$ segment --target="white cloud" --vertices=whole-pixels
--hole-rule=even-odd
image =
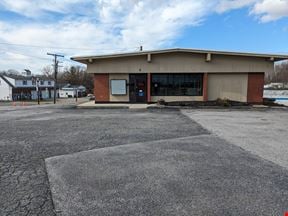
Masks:
[[[11,58],[17,60],[26,60],[30,58],[24,55],[11,52],[8,51],[3,53],[9,57],[7,58]]]
[[[216,12],[221,13],[235,9],[246,7],[250,7],[251,14],[256,15],[263,22],[278,19],[287,15],[287,0],[191,0],[77,0],[63,0],[59,1],[51,0],[1,0],[0,7],[27,17],[32,20],[30,23],[24,22],[13,23],[0,20],[0,43],[30,44],[37,45],[45,45],[45,47],[80,47],[87,48],[82,50],[47,48],[42,48],[14,46],[5,46],[5,52],[35,56],[38,58],[30,57],[24,61],[23,59],[19,60],[14,55],[15,61],[12,62],[1,59],[0,64],[0,70],[10,68],[20,69],[28,67],[38,72],[42,67],[51,63],[45,59],[47,52],[61,52],[68,56],[72,55],[89,54],[97,54],[105,52],[126,51],[135,51],[137,46],[143,45],[145,49],[152,49],[171,46],[177,37],[181,35],[181,31],[188,26],[196,26],[202,24],[206,16]],[[48,16],[54,16],[50,12],[55,12],[60,15],[57,20],[52,23]],[[4,56],[0,52],[0,57]]]
[[[245,7],[250,6],[254,4],[259,0],[221,0],[223,1],[219,1],[219,3],[216,8],[216,10],[218,13],[222,13],[228,11]]]
[[[4,47],[6,52],[13,53],[16,55],[27,55],[29,61],[20,61],[20,59],[13,56],[14,60],[12,66],[17,66],[18,70],[29,67],[34,70],[39,71],[43,65],[51,63],[47,54],[47,52],[52,52],[63,53],[68,56],[78,54],[90,54],[99,52],[98,49],[110,49],[112,53],[112,48],[119,49],[116,47],[108,46],[109,43],[115,44],[113,41],[114,39],[112,34],[105,32],[105,27],[98,27],[95,25],[84,19],[85,20],[70,21],[66,20],[56,24],[41,24],[13,26],[9,25],[0,25],[0,42],[15,44],[28,44],[36,45],[36,47],[16,46],[11,46],[9,45]],[[79,50],[55,48],[54,47],[76,48],[80,46],[84,50]],[[1,66],[5,66],[9,63],[10,68],[11,56],[8,56],[9,61],[3,63]],[[45,47],[37,47],[38,45],[42,46],[45,45]],[[6,68],[0,68],[1,70]],[[90,49],[92,50],[85,50]]]
[[[4,23],[0,23],[0,41],[8,43],[42,45],[49,47],[72,47],[94,48],[94,50],[68,50],[41,48],[13,47],[8,47],[20,53],[28,53],[33,56],[46,57],[46,51],[64,52],[68,55],[83,54],[93,54],[123,50],[135,51],[138,46],[144,45],[144,49],[158,48],[172,42],[180,33],[182,28],[188,25],[198,25],[208,12],[207,1],[205,0],[194,1],[188,0],[161,0],[157,1],[151,0],[142,1],[134,0],[99,0],[91,9],[95,13],[93,16],[71,17],[71,13],[56,23],[47,23],[19,24],[11,25]],[[13,10],[28,16],[33,12],[39,16],[46,11],[61,11],[64,3],[57,5],[50,5],[48,0],[45,4],[38,3],[38,6],[30,4],[23,0],[12,1],[4,0],[5,4]],[[39,70],[43,66],[43,61],[36,62],[34,58],[35,63],[32,67]],[[18,65],[18,69],[23,66],[23,62],[15,61],[15,65]],[[69,0],[68,6],[72,7],[72,3]],[[77,0],[72,1],[77,5]],[[2,67],[8,65],[3,63]],[[91,14],[90,10],[87,14]],[[13,4],[16,2],[20,4]]]
[[[253,8],[251,12],[251,13],[259,16],[261,21],[264,22],[268,22],[276,20],[286,16],[287,18],[288,16],[288,0],[262,0],[264,1],[257,2]]]
[[[216,12],[221,13],[235,9],[237,9],[245,7],[250,7],[250,14],[252,15],[256,15],[262,23],[263,22],[268,22],[276,20],[288,16],[288,0],[220,0],[219,3],[216,8]]]
[[[87,4],[83,3],[83,1],[79,0],[62,0],[58,1],[52,0],[1,0],[0,5],[8,10],[21,14],[28,17],[36,17],[44,14],[47,12],[51,12],[64,13],[62,14],[73,12],[75,13],[79,11],[82,11],[83,8],[88,8]]]
[[[156,1],[147,1],[136,4],[125,19],[123,23],[123,27],[121,31],[121,38],[126,47],[130,44],[138,45],[143,44],[147,49],[160,47],[179,35],[183,27],[188,25],[195,26],[201,22],[204,16],[208,14],[208,5],[206,5],[206,1],[201,0],[197,1],[181,0],[183,1],[173,0],[169,4],[163,3],[159,5],[154,3]],[[154,8],[152,11],[150,7]]]

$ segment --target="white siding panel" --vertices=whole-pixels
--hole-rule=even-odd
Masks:
[[[5,81],[0,77],[0,100],[5,101],[9,100],[8,101],[12,100],[12,88],[8,85],[10,84],[5,83],[7,82]]]

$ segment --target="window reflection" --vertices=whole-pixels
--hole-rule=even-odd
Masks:
[[[203,74],[152,74],[152,80],[151,90],[152,96],[202,96],[202,92]]]

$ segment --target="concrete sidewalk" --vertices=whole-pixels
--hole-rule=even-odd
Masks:
[[[46,164],[55,208],[59,215],[68,216],[94,215],[109,216],[127,215],[164,216],[213,215],[262,216],[281,215],[288,210],[288,171],[281,167],[250,154],[238,147],[230,144],[214,135],[200,135],[181,138],[156,141],[91,150],[70,155],[58,156],[46,159]]]
[[[189,117],[211,132],[244,149],[254,154],[278,164],[288,169],[288,134],[287,130],[288,126],[288,114],[287,110],[278,109],[278,110],[249,111],[223,110],[182,110],[182,113]]]
[[[77,108],[98,109],[145,109],[158,106],[155,104],[142,104],[118,103],[96,103],[95,105],[95,101],[88,101],[90,102],[83,103],[78,105]]]

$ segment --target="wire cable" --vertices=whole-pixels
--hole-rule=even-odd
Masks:
[[[93,48],[76,47],[72,48],[73,47],[65,47],[49,46],[38,45],[20,44],[12,43],[0,42],[1,45],[16,46],[28,47],[39,48],[57,49],[62,49],[79,50],[96,50],[94,51],[98,50],[95,48],[91,49]],[[116,49],[105,49],[99,48],[99,50],[104,51],[112,51]],[[128,49],[134,49],[137,47],[131,47],[129,48],[125,48]]]

